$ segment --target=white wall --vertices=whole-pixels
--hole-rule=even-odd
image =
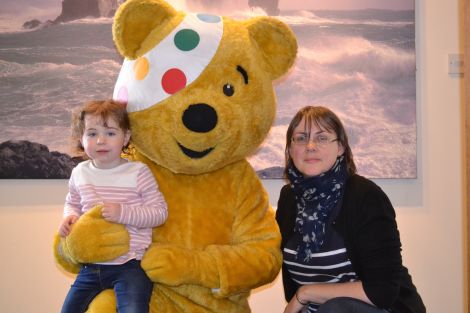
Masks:
[[[462,132],[461,79],[447,76],[447,54],[459,52],[459,0],[416,0],[417,95],[418,131],[418,180],[377,180],[389,195],[396,208],[403,246],[404,262],[408,267],[430,313],[440,313],[444,312],[465,313],[464,278],[464,222],[465,218],[463,201],[464,179]],[[0,249],[1,253],[0,280],[0,304],[2,312],[26,313],[31,312],[43,313],[58,312],[72,278],[59,271],[54,264],[51,247],[52,237],[60,220],[66,185],[66,180],[0,180]],[[255,290],[250,300],[254,313],[282,312],[284,303],[280,278],[274,284]],[[276,205],[278,193],[283,181],[269,180],[264,183],[270,194],[271,202]]]

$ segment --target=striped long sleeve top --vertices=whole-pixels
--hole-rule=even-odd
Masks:
[[[79,164],[73,169],[69,182],[69,191],[66,197],[64,209],[64,216],[74,215],[80,216],[98,204],[103,204],[104,202],[121,204],[121,214],[118,222],[125,225],[130,235],[130,247],[128,253],[108,262],[101,264],[122,264],[131,259],[140,260],[151,242],[152,238],[152,228],[163,224],[168,217],[167,205],[149,168],[141,162],[128,162],[111,169],[99,169],[94,166],[90,159]]]

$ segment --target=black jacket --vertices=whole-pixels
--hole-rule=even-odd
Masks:
[[[364,290],[369,299],[378,307],[388,309],[395,313],[422,313],[427,311],[414,285],[406,267],[402,266],[401,245],[393,207],[385,193],[373,182],[359,175],[352,175],[347,181],[340,211],[333,223],[335,230],[343,237],[347,251],[353,267],[363,285]],[[282,235],[281,250],[293,235],[296,213],[295,197],[289,185],[285,185],[282,189],[278,203],[276,218]],[[283,264],[282,271],[283,283],[286,300],[290,300],[299,286],[291,279],[287,270]]]

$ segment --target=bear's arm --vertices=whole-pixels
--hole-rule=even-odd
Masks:
[[[210,219],[214,224],[203,226],[198,224],[191,230],[186,230],[185,235],[191,234],[199,239],[204,238],[216,243],[209,244],[198,249],[192,249],[176,243],[176,238],[170,243],[161,243],[152,245],[145,254],[141,265],[153,282],[171,286],[178,286],[183,284],[198,285],[211,289],[215,297],[227,297],[235,294],[248,292],[252,289],[270,282],[277,276],[282,262],[280,250],[280,234],[267,195],[254,171],[246,160],[225,168],[224,173],[229,175],[223,177],[230,177],[230,190],[225,196],[225,203],[210,205],[211,209],[202,212],[199,221],[203,219]],[[174,227],[176,234],[184,230],[178,230],[178,226],[184,228],[181,223]],[[221,182],[220,177],[211,177],[210,181]],[[225,213],[220,214],[214,213],[217,209]],[[188,210],[181,213],[190,214]],[[208,231],[203,236],[202,231]],[[173,210],[173,217],[177,213]]]
[[[207,252],[211,251],[216,256],[216,262],[219,274],[219,289],[217,293],[222,296],[248,291],[255,288],[273,281],[279,272],[282,262],[280,247],[281,236],[266,192],[256,174],[247,162],[246,169],[239,172],[239,189],[237,213],[233,225],[233,243],[229,246],[209,246]]]
[[[101,217],[101,209],[102,205],[98,205],[86,213],[73,225],[71,233],[66,238],[60,238],[57,234],[54,243],[54,256],[57,264],[65,270],[73,273],[77,273],[82,263],[93,263],[109,261],[127,252],[129,248],[129,235],[124,225],[108,222]]]

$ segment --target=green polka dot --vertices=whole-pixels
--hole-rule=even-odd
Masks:
[[[196,31],[189,29],[183,29],[179,31],[178,31],[175,36],[174,38],[174,42],[177,48],[183,51],[188,51],[192,50],[197,47],[200,41],[200,39],[199,35]]]

